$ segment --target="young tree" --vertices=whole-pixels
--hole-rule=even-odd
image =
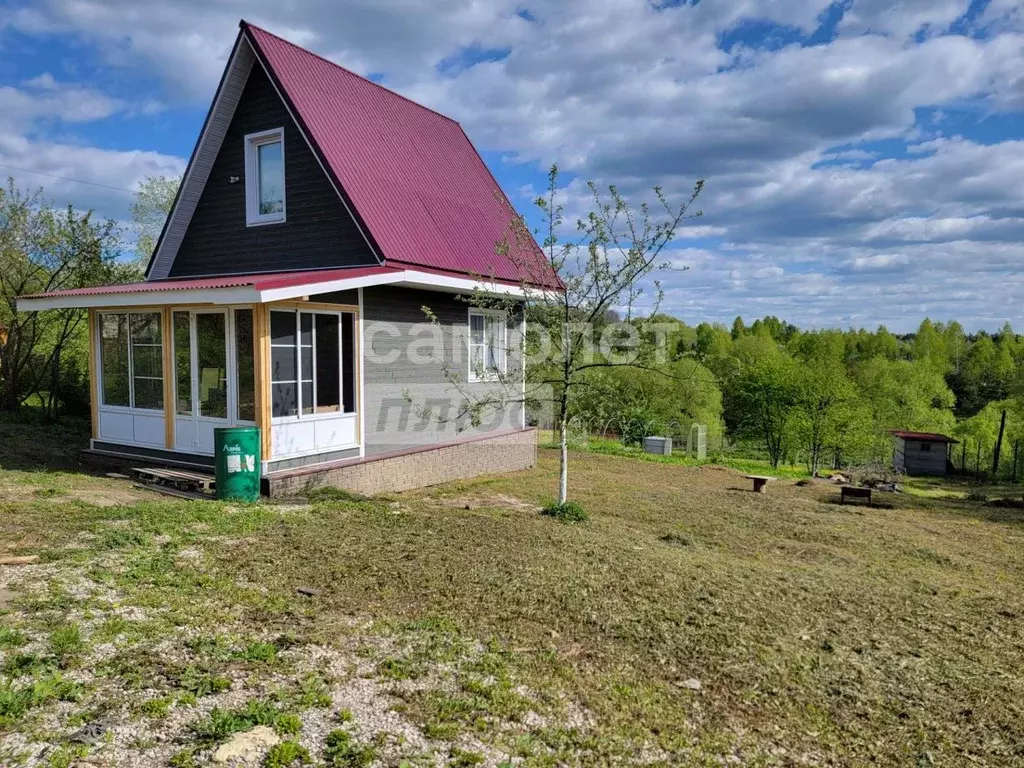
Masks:
[[[496,375],[494,385],[481,395],[464,387],[456,371],[447,371],[447,379],[461,391],[466,402],[457,419],[467,414],[477,423],[484,412],[518,403],[550,408],[559,434],[560,456],[559,505],[568,501],[568,420],[580,391],[598,386],[587,378],[594,370],[627,367],[657,371],[656,358],[664,346],[641,343],[646,337],[630,321],[638,301],[645,292],[653,293],[651,314],[655,314],[661,298],[660,283],[650,278],[656,270],[669,267],[660,258],[686,220],[702,215],[691,211],[704,185],[701,179],[683,201],[672,204],[660,188],[654,187],[656,202],[633,208],[614,185],[604,195],[593,182],[587,185],[592,199],[592,209],[577,222],[573,236],[565,234],[564,207],[558,200],[558,168],[551,166],[546,194],[535,201],[542,219],[542,232],[530,233],[522,219],[513,214],[511,232],[497,248],[520,267],[522,299],[496,298],[479,289],[468,300],[477,307],[499,308],[515,317],[522,311],[532,328],[526,340],[533,361],[527,367],[525,388],[519,375]],[[506,354],[515,355],[521,338],[509,333]],[[542,236],[541,254],[537,251],[534,233]],[[622,314],[626,322],[610,322]]]
[[[136,255],[139,265],[144,268],[155,248],[166,219],[173,205],[180,183],[180,179],[161,176],[147,176],[139,185],[134,202],[131,207],[132,226],[136,235]]]
[[[78,288],[116,281],[129,275],[131,267],[117,264],[119,240],[114,221],[95,222],[90,212],[80,213],[71,207],[56,209],[42,197],[42,193],[26,194],[19,191],[13,179],[9,179],[7,187],[0,189],[0,319],[7,333],[0,340],[0,408],[13,411],[31,395],[47,388],[49,416],[56,417],[61,370],[65,367],[64,353],[85,328],[83,310],[59,310],[25,313],[17,312],[16,299],[20,296],[62,289]]]

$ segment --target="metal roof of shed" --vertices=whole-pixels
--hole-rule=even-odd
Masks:
[[[900,438],[925,442],[959,443],[956,439],[940,433],[931,433],[902,430],[891,430],[891,434]]]

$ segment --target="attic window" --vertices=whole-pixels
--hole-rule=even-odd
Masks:
[[[245,136],[245,147],[247,226],[285,222],[285,187],[283,127]]]

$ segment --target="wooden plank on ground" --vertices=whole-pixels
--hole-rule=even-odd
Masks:
[[[179,489],[171,486],[142,483],[135,483],[133,487],[137,489],[151,490],[164,495],[193,500],[213,500],[215,497],[209,494]]]

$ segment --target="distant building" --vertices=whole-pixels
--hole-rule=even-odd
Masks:
[[[942,476],[948,474],[950,464],[948,460],[949,446],[959,441],[943,434],[893,430],[891,434],[896,438],[896,446],[894,456],[894,465],[897,470],[909,475],[925,475]]]

